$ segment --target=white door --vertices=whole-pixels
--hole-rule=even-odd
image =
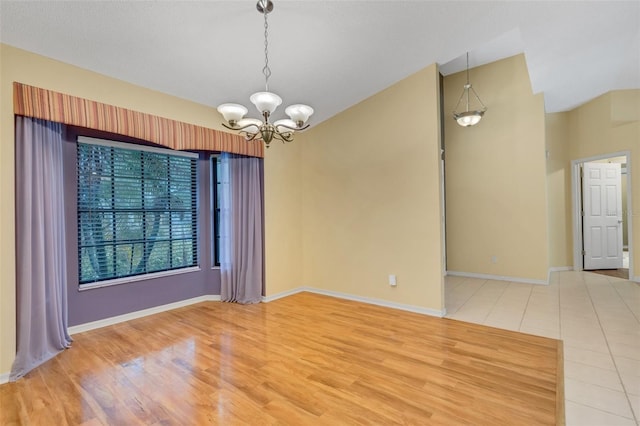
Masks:
[[[605,269],[614,269],[621,268],[623,260],[621,180],[621,166],[617,163],[583,163],[583,202],[584,270]]]

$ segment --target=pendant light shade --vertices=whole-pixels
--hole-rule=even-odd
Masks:
[[[230,123],[236,123],[239,121],[247,114],[248,110],[247,108],[239,104],[230,103],[220,104],[217,109],[219,113],[223,115],[224,119]]]
[[[277,95],[273,93],[269,92],[257,92],[250,96],[250,100],[257,108],[261,115],[267,112],[271,114],[275,111],[278,106],[282,104],[282,99]]]
[[[261,126],[262,125],[262,121],[254,118],[247,118],[238,121],[237,126],[241,128],[244,128],[246,132],[251,133],[258,133]]]
[[[477,111],[468,111],[456,114],[453,115],[459,125],[465,127],[472,126],[479,123],[485,111],[481,111],[475,110]]]
[[[295,124],[300,122],[299,126],[303,125],[313,113],[314,111],[312,107],[302,104],[296,104],[290,106],[285,109],[285,112]]]
[[[296,124],[293,120],[289,119],[282,119],[274,122],[274,126],[275,126],[277,131],[281,133],[293,133],[298,126]]]

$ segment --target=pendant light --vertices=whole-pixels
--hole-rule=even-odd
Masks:
[[[453,115],[454,118],[460,126],[467,127],[475,125],[480,122],[487,108],[482,102],[470,83],[469,80],[469,54],[467,51],[466,56],[466,83],[464,86],[463,91],[454,110]],[[481,109],[470,109],[470,93],[471,91],[481,106]],[[464,97],[466,100],[466,106],[465,110],[461,112],[457,112],[459,106]]]

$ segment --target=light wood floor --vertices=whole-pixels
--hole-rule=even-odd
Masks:
[[[0,425],[24,424],[45,425],[93,425],[312,424],[469,424],[480,425],[513,424],[534,425],[563,423],[561,341],[446,319],[436,318],[302,292],[267,304],[245,306],[213,302],[203,303],[73,336],[73,347],[16,382],[0,386]]]

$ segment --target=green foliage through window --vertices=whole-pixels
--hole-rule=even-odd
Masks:
[[[197,157],[170,153],[166,150],[146,150],[119,144],[104,144],[78,142],[77,149],[78,191],[78,239],[80,285],[100,281],[194,266],[198,265],[197,230]]]

